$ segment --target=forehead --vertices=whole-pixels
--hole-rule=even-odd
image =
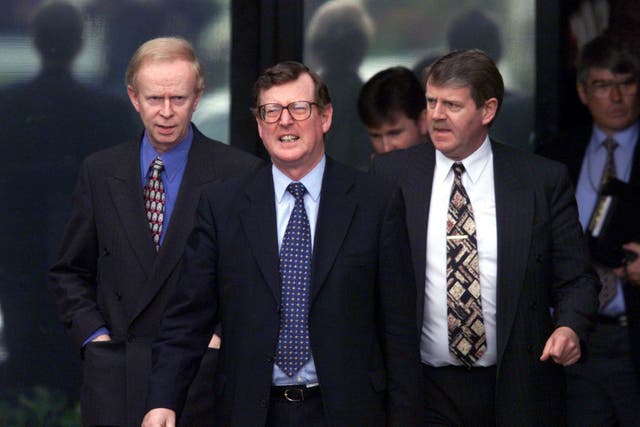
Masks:
[[[613,73],[610,69],[604,68],[595,67],[589,69],[587,76],[587,81],[605,80],[624,79],[622,78],[632,77],[632,73]]]
[[[466,86],[442,85],[436,85],[428,81],[426,87],[425,93],[427,98],[440,98],[450,100],[458,100],[465,101],[471,98],[471,92],[470,87]]]
[[[272,86],[271,88],[261,91],[260,96],[260,104],[275,103],[285,105],[295,101],[315,101],[313,79],[306,73],[301,75],[295,80],[283,84]]]
[[[142,86],[146,85],[173,86],[177,85],[184,86],[190,86],[195,84],[196,78],[196,72],[193,66],[190,62],[183,60],[175,60],[173,61],[148,61],[142,64],[136,75],[136,83]]]
[[[376,125],[368,127],[371,130],[378,130],[383,131],[398,128],[405,127],[413,125],[416,126],[415,121],[407,116],[404,112],[395,112]]]

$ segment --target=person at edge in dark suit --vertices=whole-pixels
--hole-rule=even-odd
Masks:
[[[141,45],[131,59],[126,77],[128,95],[144,126],[141,138],[94,153],[83,162],[74,194],[72,214],[65,231],[57,261],[49,270],[50,286],[56,298],[63,323],[82,357],[83,379],[81,394],[81,415],[84,426],[140,426],[144,413],[144,404],[151,367],[151,343],[158,333],[161,317],[176,288],[177,276],[187,238],[192,230],[201,187],[207,183],[255,168],[262,162],[258,158],[203,136],[190,121],[205,86],[203,70],[190,44],[184,39],[170,37],[153,39]],[[198,375],[207,380],[193,387],[184,415],[190,420],[188,424],[208,426],[213,404],[208,388],[215,369],[216,349],[211,349],[201,363]],[[213,348],[216,341],[212,331],[207,341]]]
[[[216,426],[418,426],[420,395],[418,348],[409,243],[404,219],[404,204],[399,188],[389,182],[343,165],[324,155],[324,136],[332,124],[332,107],[328,89],[318,75],[299,62],[282,62],[262,72],[254,87],[256,120],[260,136],[273,164],[244,177],[208,186],[204,191],[197,211],[196,227],[187,244],[179,292],[167,310],[159,337],[153,347],[154,361],[143,427],[174,426],[192,379],[218,315],[221,319],[224,339],[216,379],[220,404]],[[293,246],[298,248],[299,262],[289,261]]]
[[[638,143],[640,136],[640,98],[637,93],[640,76],[640,58],[623,42],[608,35],[601,35],[586,44],[580,52],[577,79],[577,91],[580,99],[590,112],[593,121],[580,127],[570,129],[540,147],[539,153],[566,164],[576,188],[576,196],[580,219],[583,229],[588,230],[608,156],[606,144],[607,138],[615,142],[612,154],[617,179],[640,188],[640,149]],[[630,241],[622,246],[636,256],[617,268],[607,268],[594,253],[593,261],[603,283],[596,326],[587,346],[589,357],[582,363],[567,368],[569,424],[573,426],[595,425],[600,426],[636,426],[640,424],[640,293],[640,241]],[[625,227],[624,223],[613,223],[611,227]],[[608,283],[612,292],[606,291]]]
[[[476,49],[449,53],[431,65],[426,76],[427,121],[432,144],[424,144],[374,157],[372,173],[397,180],[403,189],[416,279],[417,325],[421,333],[421,351],[427,418],[425,425],[488,426],[560,426],[565,424],[565,383],[563,367],[577,362],[582,354],[582,344],[592,324],[597,305],[598,278],[588,269],[588,255],[567,170],[563,165],[493,141],[488,136],[488,129],[498,113],[504,90],[502,78],[494,62],[483,52]]]

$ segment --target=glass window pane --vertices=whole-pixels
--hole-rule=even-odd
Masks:
[[[356,1],[346,0],[305,0],[306,37],[304,61],[324,77],[334,100],[334,116],[332,129],[327,137],[327,153],[355,166],[361,166],[362,129],[355,108],[358,91],[361,84],[377,72],[392,66],[402,65],[412,69],[419,75],[425,64],[453,48],[481,48],[491,55],[497,63],[505,81],[506,95],[498,117],[489,134],[505,143],[531,150],[533,131],[533,103],[535,92],[535,2],[524,0],[465,0],[454,2],[445,2],[433,0],[401,0],[397,1],[371,0]],[[352,12],[353,4],[358,5],[360,13]]]
[[[66,3],[31,0],[4,0],[0,20],[0,102],[3,167],[0,184],[3,206],[0,220],[3,227],[0,240],[0,412],[5,408],[2,399],[31,391],[36,384],[77,399],[80,371],[78,350],[63,332],[52,297],[46,288],[46,270],[55,258],[65,224],[69,219],[71,196],[80,162],[89,153],[141,135],[142,125],[127,96],[124,79],[125,69],[134,50],[146,40],[167,34],[185,37],[193,44],[207,71],[207,87],[194,120],[208,136],[228,141],[230,30],[230,0],[195,0],[186,2],[171,0],[70,0]]]

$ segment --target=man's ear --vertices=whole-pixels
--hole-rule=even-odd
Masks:
[[[586,106],[588,101],[587,97],[587,93],[586,88],[583,83],[577,81],[576,85],[576,89],[579,97],[581,101]]]
[[[498,108],[498,100],[495,98],[487,99],[482,107],[482,124],[487,125],[492,122],[496,115]]]
[[[139,98],[138,94],[134,88],[130,85],[128,85],[127,88],[127,93],[132,104],[136,110],[136,111],[140,112]]]

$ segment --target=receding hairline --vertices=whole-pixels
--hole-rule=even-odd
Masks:
[[[162,37],[147,41],[138,48],[130,60],[126,73],[125,78],[126,85],[131,87],[136,91],[136,78],[139,71],[144,65],[155,63],[168,63],[178,61],[185,61],[192,64],[196,77],[196,92],[200,92],[204,90],[205,84],[204,70],[202,65],[198,59],[192,46],[187,40],[179,37]]]

